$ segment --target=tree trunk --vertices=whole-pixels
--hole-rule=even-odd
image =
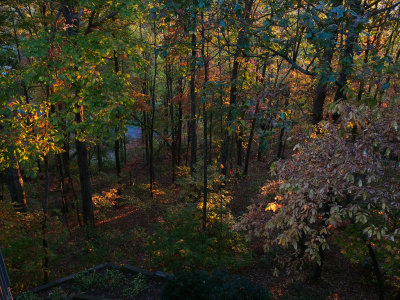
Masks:
[[[176,172],[176,134],[175,113],[174,104],[172,101],[173,88],[172,85],[172,76],[171,65],[167,62],[165,67],[166,85],[166,97],[165,95],[166,100],[167,110],[169,107],[169,115],[171,123],[171,152],[172,160],[171,158],[172,170],[172,182],[175,182]]]
[[[369,243],[367,243],[368,251],[373,263],[374,268],[374,272],[376,276],[378,284],[378,288],[379,298],[380,300],[384,300],[385,298],[384,281],[381,270],[380,269],[375,252],[371,244]]]
[[[233,66],[231,74],[231,78],[230,101],[230,105],[228,114],[227,119],[227,124],[228,128],[226,128],[224,141],[222,146],[221,159],[221,173],[225,175],[227,174],[227,163],[229,155],[229,150],[231,138],[231,128],[229,128],[233,120],[233,114],[232,112],[236,104],[237,81],[239,65],[239,60],[238,62],[239,55],[238,50],[236,54],[235,54]]]
[[[366,48],[364,53],[364,59],[363,61],[364,65],[367,65],[369,59],[370,45],[370,39],[368,36],[367,41]],[[365,84],[364,78],[363,77],[360,81],[359,92],[358,90],[357,99],[359,101],[361,101],[363,92],[364,92]]]
[[[177,91],[179,96],[178,109],[177,133],[177,147],[176,151],[177,161],[178,166],[181,162],[181,158],[182,140],[182,136],[183,128],[182,130],[183,122],[182,118],[183,116],[182,102],[183,92],[183,79],[181,76],[178,81],[178,91]]]
[[[209,144],[208,156],[209,154],[208,160],[211,165],[212,159],[212,142],[213,134],[212,130],[213,126],[213,114],[212,110],[209,114],[209,141],[208,146]],[[212,105],[213,107],[213,104]]]
[[[322,55],[320,58],[320,72],[318,78],[318,82],[315,91],[313,100],[312,124],[316,124],[320,122],[323,118],[323,108],[327,92],[328,83],[329,83],[328,79],[331,72],[331,64],[337,41],[338,35],[338,24],[332,24],[336,26],[332,33],[332,38],[327,46],[322,49]],[[335,0],[332,6],[335,7],[340,3],[336,0]]]
[[[80,180],[82,201],[83,213],[84,224],[87,226],[94,225],[94,217],[91,187],[89,167],[87,155],[86,143],[84,141],[80,141],[76,135],[75,139],[76,149],[78,164]],[[63,15],[65,19],[66,24],[70,26],[67,29],[67,35],[76,35],[78,32],[79,20],[79,16],[75,12],[74,4],[68,5],[64,2],[61,3],[60,11]],[[75,120],[79,125],[83,120],[83,106],[76,105],[75,108],[80,109],[75,115]],[[78,88],[79,87],[75,86],[76,91],[76,95],[78,95]]]
[[[245,159],[245,165],[243,174],[246,175],[247,175],[248,171],[249,161],[250,160],[252,141],[253,141],[256,124],[259,111],[259,109],[261,97],[258,97],[255,109],[255,112],[252,121],[250,133]]]
[[[336,81],[337,87],[334,99],[335,102],[346,98],[345,91],[348,75],[352,74],[352,69],[354,50],[355,44],[357,43],[358,37],[362,29],[359,25],[360,21],[354,16],[350,18],[349,23],[348,33],[345,44],[345,48],[340,60],[341,65],[341,69],[338,80]],[[350,0],[350,9],[358,15],[358,18],[361,11],[361,0]]]
[[[24,187],[23,180],[18,162],[16,162],[16,167],[14,168],[12,167],[8,167],[5,171],[5,180],[10,193],[11,199],[11,201],[17,204],[19,209],[24,212],[27,211],[27,204],[25,192]]]
[[[114,153],[115,157],[116,171],[118,177],[120,177],[121,170],[120,153],[120,140],[117,138],[114,142]]]
[[[44,186],[44,195],[42,203],[43,216],[42,227],[42,245],[44,254],[43,259],[43,280],[46,284],[49,280],[49,276],[50,272],[49,267],[50,258],[49,253],[47,235],[47,218],[48,208],[49,186],[49,175],[48,158],[46,155],[44,158],[45,175]]]
[[[142,138],[143,142],[145,145],[145,157],[146,163],[149,163],[149,144],[148,129],[148,117],[147,112],[143,112],[142,132]]]
[[[207,178],[208,180],[207,168],[208,156],[207,152],[208,150],[207,129],[208,131],[207,123],[206,100],[207,100],[206,95],[204,95],[202,107],[203,117],[203,191],[202,226],[204,231],[207,223],[207,201],[208,185]],[[202,48],[201,50],[202,54],[202,58],[204,66],[204,87],[207,87],[208,79],[208,63],[205,51],[205,38],[204,17],[203,12],[201,12],[202,28]]]
[[[82,203],[83,221],[86,226],[94,226],[94,215],[92,197],[91,187],[90,174],[88,164],[87,154],[86,143],[76,139],[75,143],[76,143],[77,158],[78,162],[79,172],[81,191]]]
[[[323,118],[323,110],[324,102],[326,97],[328,84],[328,77],[331,71],[331,62],[333,57],[334,51],[334,45],[336,42],[336,38],[334,38],[329,48],[325,48],[322,56],[321,63],[321,68],[322,70],[320,74],[314,96],[313,103],[312,124],[316,124],[320,122]],[[335,33],[335,37],[337,36]]]
[[[121,169],[120,149],[120,143],[119,132],[118,127],[115,129],[116,137],[114,144],[115,163],[117,176],[120,177]],[[114,67],[115,75],[118,76],[119,68],[118,56],[116,51],[114,49],[113,55],[114,63]],[[119,118],[118,114],[117,113],[116,119],[118,122]]]
[[[262,94],[258,95],[254,114],[252,121],[251,127],[250,134],[247,147],[245,159],[245,165],[243,174],[247,176],[249,163],[251,152],[252,142],[253,142],[256,125],[259,112],[259,109],[261,100],[264,96],[263,91]],[[264,85],[264,80],[266,71],[267,63],[264,63],[262,70],[262,73],[261,78],[260,80],[258,75],[257,77],[258,81],[263,83],[263,87]]]
[[[126,136],[124,133],[123,142],[123,149],[124,163],[126,166],[127,160],[127,149],[126,140]]]
[[[150,193],[153,198],[153,193],[154,177],[155,179],[154,172],[154,146],[153,142],[154,138],[153,138],[155,111],[155,91],[156,87],[157,69],[158,66],[157,61],[158,56],[157,55],[155,51],[154,56],[154,73],[152,86],[151,101],[151,112],[150,129],[148,134],[149,136],[149,160],[150,164],[149,167]],[[153,23],[154,45],[154,49],[156,49],[156,29],[155,20]]]
[[[239,130],[240,130],[239,134],[236,135],[237,153],[237,164],[240,168],[242,166],[243,154],[243,128],[241,125]]]
[[[103,168],[102,150],[102,146],[100,142],[96,147],[97,149],[97,157],[98,167],[98,171],[101,172]]]
[[[196,118],[196,99],[195,82],[196,60],[196,33],[192,33],[191,40],[192,53],[191,54],[191,66],[190,73],[191,71],[190,88],[191,110],[190,128],[191,142],[190,169],[192,176],[195,170],[195,166],[197,159],[197,141]],[[194,30],[196,30],[196,25],[194,25]]]
[[[227,172],[227,164],[229,156],[229,150],[231,142],[232,129],[233,115],[233,111],[236,107],[237,89],[237,84],[239,69],[239,60],[242,55],[244,51],[242,47],[246,42],[248,38],[249,31],[250,25],[250,15],[254,0],[246,0],[245,3],[245,7],[242,14],[242,19],[244,23],[243,28],[239,30],[237,41],[238,46],[234,54],[233,65],[231,73],[230,84],[231,86],[230,91],[229,106],[229,110],[226,122],[227,126],[225,130],[225,136],[223,144],[221,150],[221,173],[226,176]]]
[[[320,264],[316,263],[314,269],[313,275],[313,279],[317,281],[321,279],[323,266],[325,257],[325,250],[323,250],[321,246],[319,246]]]
[[[64,221],[67,228],[70,234],[71,235],[73,234],[69,225],[68,217],[68,213],[71,209],[71,205],[65,192],[65,177],[62,164],[62,158],[60,154],[56,154],[56,161],[59,172],[60,179],[59,177],[59,179],[61,196],[62,204],[62,209]]]

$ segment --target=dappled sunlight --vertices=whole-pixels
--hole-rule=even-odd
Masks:
[[[129,216],[135,213],[138,213],[139,211],[139,209],[137,208],[132,208],[125,212],[112,217],[96,222],[96,226],[109,223],[115,221]]]
[[[94,206],[98,208],[103,207],[111,207],[116,205],[118,200],[120,197],[120,192],[118,187],[114,187],[116,188],[110,188],[110,189],[106,191],[102,191],[100,195],[98,194],[94,194],[92,199],[93,201]]]
[[[256,299],[385,299],[400,297],[400,175],[400,34],[400,0],[268,1],[243,0],[195,1],[172,0],[158,1],[44,1],[1,1],[0,8],[0,245],[14,294],[105,262],[135,266],[148,270],[172,272],[176,280],[180,271],[223,269],[242,275],[264,286],[270,295]],[[147,289],[149,297],[135,294],[135,288],[131,285],[128,291],[113,296],[91,290],[65,291],[68,297],[98,296],[116,299],[193,299],[186,294],[169,298]],[[217,284],[239,299],[252,298],[238,281],[235,288]],[[121,292],[121,287],[106,285],[106,289]],[[244,295],[235,295],[236,286]],[[195,284],[205,288],[204,280]]]
[[[279,187],[283,182],[282,180],[267,180],[264,185],[260,188],[259,193],[258,192],[259,197],[263,197],[271,194],[276,195],[277,191]]]

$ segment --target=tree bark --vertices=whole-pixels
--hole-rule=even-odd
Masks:
[[[331,72],[331,64],[337,41],[338,35],[338,24],[333,23],[332,25],[336,26],[332,33],[332,37],[327,46],[323,47],[319,65],[321,71],[319,72],[318,81],[315,91],[313,101],[312,124],[316,124],[320,122],[323,118],[323,110],[325,99],[327,94],[327,90],[329,82],[328,79]],[[332,6],[335,7],[339,5],[339,1],[335,0]]]
[[[176,153],[177,159],[178,166],[181,162],[181,153],[182,145],[183,119],[182,121],[183,113],[182,105],[183,89],[183,79],[184,78],[180,77],[178,83],[178,92],[179,96],[178,109],[177,133],[177,149]]]
[[[259,111],[259,109],[261,97],[258,97],[255,109],[255,112],[252,121],[250,133],[245,159],[245,165],[243,174],[246,175],[247,175],[248,171],[249,161],[250,160],[252,141],[253,141],[256,124]]]
[[[154,142],[153,144],[154,136],[153,132],[154,130],[155,106],[155,94],[157,74],[157,66],[158,68],[157,60],[158,56],[156,52],[154,52],[154,73],[152,86],[151,97],[151,111],[150,128],[150,132],[148,133],[149,137],[149,167],[150,193],[153,198],[153,193],[154,177],[155,179],[154,172]],[[154,49],[156,49],[156,29],[155,20],[153,23],[154,45]]]
[[[89,226],[94,226],[94,215],[92,197],[91,187],[90,174],[88,166],[86,143],[77,139],[76,138],[75,144],[76,142],[77,157],[79,172],[81,190],[82,204],[82,208],[84,225]]]
[[[313,101],[312,124],[316,124],[320,122],[323,118],[323,108],[325,100],[327,93],[328,81],[328,77],[331,71],[331,62],[333,57],[334,51],[334,44],[337,42],[335,37],[332,42],[330,47],[324,49],[320,64],[322,70],[319,76],[317,85],[315,91]]]
[[[243,27],[239,31],[237,41],[238,46],[234,54],[232,71],[231,72],[230,85],[229,110],[226,122],[227,123],[225,131],[225,135],[223,144],[221,150],[221,173],[226,176],[228,167],[227,164],[229,156],[229,150],[231,142],[232,128],[233,116],[233,112],[237,105],[236,101],[237,95],[237,84],[239,69],[239,59],[243,53],[242,44],[244,44],[248,37],[250,24],[250,17],[251,9],[253,5],[254,0],[246,0],[245,3],[245,7],[241,17],[243,22],[244,22]]]
[[[80,141],[76,135],[75,140],[78,164],[80,180],[84,223],[86,226],[90,226],[94,225],[94,216],[93,207],[90,178],[89,165],[87,155],[86,143],[84,141]],[[64,17],[67,25],[71,25],[67,29],[67,35],[76,35],[78,32],[79,21],[79,17],[75,11],[74,6],[69,3],[62,2],[60,10]],[[76,105],[79,110],[75,115],[75,120],[79,125],[83,120],[83,107]],[[77,89],[79,87],[74,87]],[[78,91],[75,92],[78,94]]]
[[[252,142],[253,142],[256,125],[259,112],[260,103],[264,96],[263,92],[262,91],[261,95],[258,95],[254,114],[252,121],[251,127],[250,134],[247,147],[245,159],[245,165],[243,174],[247,176],[249,163],[251,152]],[[267,63],[264,63],[262,71],[261,79],[258,81],[262,82],[264,87],[264,80],[266,71]],[[260,76],[257,76],[257,80],[258,78]]]
[[[362,29],[359,25],[360,23],[359,18],[361,18],[361,0],[350,0],[350,9],[358,15],[351,17],[349,23],[348,34],[346,38],[345,47],[344,51],[340,59],[341,66],[341,70],[338,78],[336,82],[337,88],[334,99],[334,102],[341,100],[346,98],[345,90],[347,85],[347,80],[348,76],[352,73],[353,68],[352,67],[353,62],[354,48],[357,42],[360,33]],[[338,115],[334,115],[334,119],[338,119]]]
[[[24,187],[23,180],[18,162],[16,162],[16,167],[8,167],[5,171],[5,180],[10,193],[11,199],[11,201],[17,204],[19,209],[24,212],[27,211],[27,204],[25,192]]]
[[[380,269],[375,252],[371,244],[369,243],[367,243],[367,247],[369,252],[369,254],[372,260],[374,268],[374,272],[376,276],[378,284],[378,288],[379,298],[380,300],[384,300],[385,298],[384,281],[381,270]]]
[[[202,226],[204,231],[206,229],[207,219],[207,202],[208,184],[207,180],[208,175],[207,173],[208,157],[207,150],[208,152],[207,127],[207,119],[206,102],[208,96],[204,95],[202,107],[203,117],[203,191]],[[208,63],[205,51],[205,36],[204,19],[204,15],[202,11],[201,13],[202,29],[201,33],[202,37],[202,47],[201,51],[204,68],[204,87],[207,88],[208,78]]]
[[[176,134],[177,128],[176,130],[175,113],[174,104],[172,101],[172,80],[171,67],[169,63],[168,62],[165,69],[166,81],[166,100],[167,104],[169,107],[169,113],[171,124],[171,152],[172,160],[171,158],[172,170],[172,181],[174,184],[176,177],[176,172],[177,156],[176,152],[177,144],[177,136],[176,138],[177,132]]]
[[[191,112],[190,126],[191,144],[190,169],[192,175],[194,174],[196,161],[197,161],[197,145],[196,110],[196,99],[195,82],[196,60],[196,33],[194,32],[191,37],[191,46],[192,50],[191,57],[191,66],[190,70],[191,74],[190,85]],[[196,30],[196,25],[194,25],[194,30]],[[195,17],[196,19],[196,14]]]
[[[49,186],[49,173],[48,158],[46,155],[44,158],[45,175],[44,186],[44,195],[42,203],[43,216],[42,225],[42,245],[44,254],[43,261],[43,282],[46,283],[49,281],[49,277],[50,273],[49,267],[50,259],[48,247],[47,232],[47,218],[48,208]]]
[[[116,172],[118,177],[120,177],[121,169],[120,152],[120,140],[117,138],[114,142],[114,151],[116,167]]]

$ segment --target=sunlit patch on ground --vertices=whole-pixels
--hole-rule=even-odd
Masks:
[[[128,217],[129,216],[133,214],[138,212],[139,210],[137,208],[133,208],[129,210],[128,211],[121,214],[119,214],[115,216],[96,222],[96,225],[106,224],[107,223],[118,220],[122,218]]]

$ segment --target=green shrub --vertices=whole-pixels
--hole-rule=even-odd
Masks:
[[[195,299],[199,300],[224,299],[235,300],[244,299],[265,300],[272,299],[272,295],[259,285],[251,282],[239,276],[232,276],[222,271],[214,271],[212,274],[204,271],[196,271],[189,273],[181,273],[169,280],[163,290],[163,299],[172,299],[176,300],[183,299]]]
[[[0,243],[2,246],[2,251],[9,274],[13,292],[17,294],[42,283],[43,276],[45,271],[43,267],[43,260],[47,254],[50,258],[50,265],[54,264],[55,252],[58,246],[65,238],[67,233],[63,224],[57,217],[48,216],[46,236],[48,243],[47,253],[43,251],[43,238],[42,231],[43,214],[40,212],[17,212],[9,201],[0,201]]]
[[[143,274],[139,273],[139,274],[135,276],[134,280],[130,283],[128,285],[123,291],[123,297],[126,298],[131,298],[137,296],[138,296],[148,287],[148,283],[146,278]]]
[[[95,271],[90,271],[92,272],[84,272],[76,274],[73,279],[73,286],[79,290],[80,291],[88,291],[96,287],[97,286],[101,285],[102,281],[102,276]]]
[[[39,297],[30,291],[26,292],[25,292],[15,297],[17,298],[14,299],[19,300],[39,300]]]
[[[117,288],[121,288],[123,285],[126,279],[125,275],[120,271],[118,270],[107,269],[104,274],[101,278],[101,286],[104,288],[108,289]]]
[[[190,204],[179,211],[166,214],[164,222],[158,224],[156,228],[155,233],[150,239],[147,249],[153,263],[164,268],[164,270],[169,271],[200,269],[204,269],[211,270],[215,268],[226,267],[234,268],[244,264],[250,260],[250,256],[242,241],[241,236],[236,232],[232,231],[229,224],[221,223],[210,223],[205,231],[201,225],[201,211],[197,208],[195,204]]]
[[[122,290],[122,294],[123,298],[131,298],[139,295],[148,287],[148,283],[146,277],[140,273],[134,277],[133,281],[129,281],[122,271],[112,269],[108,269],[102,274],[98,273],[95,271],[78,273],[73,280],[73,287],[81,292],[85,292],[99,288],[107,290],[116,290],[114,289]]]
[[[48,298],[52,300],[64,300],[68,299],[67,294],[61,287],[54,287],[49,294],[49,296]]]

